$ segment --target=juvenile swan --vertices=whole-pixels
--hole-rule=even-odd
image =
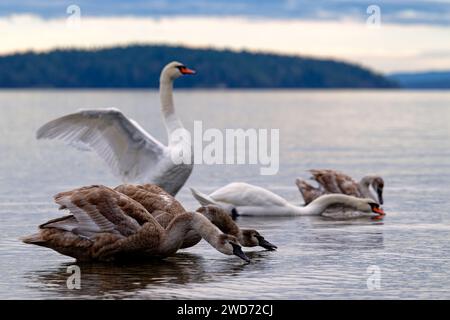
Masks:
[[[115,190],[124,194],[143,205],[146,210],[155,217],[162,227],[166,228],[176,216],[186,212],[182,205],[172,196],[159,187],[151,184],[139,185],[123,184],[115,188]],[[269,242],[257,231],[253,229],[241,229],[223,209],[215,206],[200,207],[197,211],[206,217],[217,227],[224,233],[235,236],[243,247],[251,247],[260,246],[269,250],[275,250],[277,247]],[[181,248],[186,248],[194,246],[202,239],[201,235],[195,232],[195,229],[188,232]]]
[[[316,181],[319,185],[319,188],[315,188],[302,179],[296,179],[296,184],[303,197],[305,204],[308,204],[321,195],[333,193],[350,195],[361,198],[371,198],[379,204],[383,205],[383,194],[384,182],[382,177],[374,175],[365,176],[358,183],[349,176],[340,172],[332,170],[310,170],[312,175],[311,179]]]
[[[351,217],[359,217],[368,216],[378,218],[383,216],[384,212],[374,200],[370,199],[363,199],[340,194],[324,195],[318,198],[305,207],[300,207],[290,203],[285,199],[266,189],[246,183],[236,182],[227,185],[215,191],[209,195],[203,194],[194,189],[191,189],[193,196],[203,205],[211,204],[220,206],[228,212],[236,215],[255,216],[284,216],[307,215],[320,215],[329,207],[333,205],[341,205],[356,210],[358,214],[353,213]]]
[[[111,261],[125,259],[164,257],[174,254],[182,245],[186,235],[190,230],[194,230],[214,248],[224,254],[229,255],[235,255],[249,262],[249,259],[242,251],[237,239],[233,236],[224,234],[205,217],[199,213],[186,212],[175,217],[167,227],[163,228],[143,206],[125,195],[104,186],[90,186],[56,194],[55,201],[63,209],[68,209],[71,214],[42,224],[38,233],[22,239],[24,242],[50,248],[64,255],[70,256],[82,261]]]
[[[230,215],[224,210],[218,206],[208,205],[200,208],[196,211],[201,213],[207,217],[210,221],[220,229],[223,233],[232,235],[236,237],[242,246],[247,247],[251,247],[260,246],[268,250],[274,250],[278,247],[269,242],[257,231],[253,229],[240,229],[238,225],[234,222]]]
[[[175,164],[171,155],[178,155],[186,146],[190,148],[190,142],[185,139],[189,134],[175,114],[173,99],[173,81],[183,75],[196,73],[179,62],[171,62],[162,69],[160,80],[160,91],[161,109],[168,136],[168,146],[164,145],[149,134],[135,121],[124,116],[122,112],[116,109],[82,110],[76,113],[64,116],[43,125],[37,132],[37,139],[60,139],[83,150],[94,150],[109,166],[113,173],[125,182],[136,181],[143,181],[157,184],[173,195],[177,193],[191,174],[192,164]]]

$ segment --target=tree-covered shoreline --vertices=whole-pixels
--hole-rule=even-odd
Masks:
[[[263,53],[239,52],[227,50],[201,49],[155,45],[131,45],[133,46],[105,48],[92,50],[70,49],[60,49],[42,53],[31,52],[0,56],[0,87],[5,88],[157,88],[159,84],[159,73],[165,64],[173,60],[181,61],[198,72],[194,79],[177,81],[177,87],[184,88],[393,88],[398,87],[397,83],[381,75],[359,66],[340,61]]]

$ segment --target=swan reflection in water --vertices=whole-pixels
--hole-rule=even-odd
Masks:
[[[310,240],[308,241],[326,250],[336,250],[337,247],[340,251],[360,249],[369,249],[370,250],[384,248],[384,234],[378,226],[385,224],[381,221],[368,220],[367,218],[349,219],[334,219],[331,217],[309,217],[312,225],[311,231],[315,236],[314,242]],[[355,230],[353,226],[359,226],[359,228]]]
[[[384,248],[384,233],[382,228],[384,224],[383,220],[375,220],[365,217],[350,219],[338,219],[331,217],[316,216],[294,217],[278,217],[269,216],[256,219],[252,217],[237,217],[236,222],[243,227],[250,225],[264,232],[273,241],[279,246],[276,257],[288,253],[293,250],[292,254],[299,256],[303,254],[302,250],[309,247],[320,248],[327,252],[354,250],[363,250],[367,249],[372,250]]]
[[[247,254],[256,260],[250,265],[244,263],[238,264],[230,260],[220,258],[210,259],[198,254],[182,252],[168,258],[129,263],[88,263],[66,262],[51,270],[37,270],[31,271],[25,276],[29,281],[31,289],[36,288],[41,291],[46,291],[51,294],[50,298],[76,298],[133,298],[142,290],[161,287],[175,287],[195,283],[206,283],[215,281],[219,279],[236,276],[249,267],[257,270],[263,268],[262,263],[254,263],[263,261],[268,251],[254,251]],[[81,289],[68,289],[67,280],[73,274],[67,269],[75,264],[80,268],[81,276]]]

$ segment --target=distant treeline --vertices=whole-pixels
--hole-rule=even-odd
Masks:
[[[46,53],[28,53],[0,56],[0,87],[14,88],[21,87],[64,88],[158,88],[161,68],[170,61],[177,60],[198,71],[195,78],[178,80],[176,86],[187,88],[389,88],[398,86],[395,82],[362,67],[337,61],[260,53],[240,52],[179,47],[144,45],[129,46],[94,50],[56,50]]]
[[[394,81],[398,82],[401,86],[405,88],[416,89],[450,89],[450,71],[436,71],[434,72],[398,73],[390,75],[389,78]]]

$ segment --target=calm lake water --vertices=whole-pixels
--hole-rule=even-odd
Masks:
[[[302,202],[294,182],[296,177],[308,177],[307,168],[334,168],[359,178],[368,173],[378,173],[385,178],[385,210],[388,216],[381,222],[362,219],[352,221],[336,221],[318,217],[274,218],[243,218],[237,221],[242,227],[254,227],[280,248],[275,252],[246,248],[253,262],[245,266],[240,259],[220,254],[204,242],[163,261],[130,265],[81,265],[81,290],[69,290],[66,285],[67,269],[75,261],[50,250],[21,243],[17,238],[34,232],[39,224],[60,215],[51,199],[55,193],[84,185],[99,184],[114,186],[120,183],[94,153],[80,152],[57,141],[37,141],[34,136],[37,128],[48,120],[83,108],[116,107],[139,122],[157,138],[166,141],[157,92],[151,91],[0,91],[0,299],[26,298],[31,299],[102,298],[162,299],[170,298],[309,299],[358,299],[401,298],[450,299],[450,92],[374,91],[176,91],[177,112],[190,130],[195,120],[203,120],[203,128],[280,128],[280,170],[276,176],[260,176],[258,165],[196,166],[192,175],[177,197],[189,210],[197,207],[187,187],[192,186],[207,193],[230,182],[243,181],[266,187],[296,203]],[[373,290],[368,288],[369,267],[380,271],[380,288]]]

